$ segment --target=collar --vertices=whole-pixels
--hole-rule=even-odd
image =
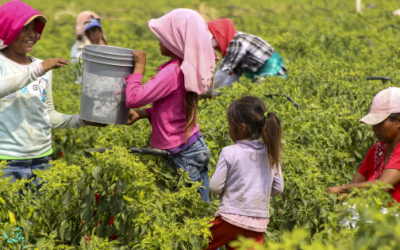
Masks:
[[[158,66],[158,71],[160,71],[167,66],[171,64],[178,64],[179,66],[179,58],[175,58],[175,59],[169,61],[165,63],[159,67]]]
[[[255,149],[259,149],[263,147],[264,145],[263,141],[259,140],[239,140],[241,141],[237,141],[236,144],[240,144],[242,145],[251,147]]]

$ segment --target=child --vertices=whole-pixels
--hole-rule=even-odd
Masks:
[[[146,62],[145,51],[134,51],[135,68],[133,74],[126,78],[126,104],[128,108],[139,108],[152,102],[152,107],[147,109],[131,111],[129,122],[131,123],[139,119],[148,118],[152,125],[151,147],[170,151],[181,169],[187,173],[192,181],[201,181],[203,187],[199,191],[203,200],[209,202],[208,175],[208,164],[210,157],[210,153],[196,123],[197,117],[196,113],[198,104],[199,94],[205,93],[210,85],[217,57],[211,45],[211,35],[203,18],[195,11],[187,9],[177,9],[158,19],[153,19],[148,22],[149,27],[159,40],[161,54],[172,59],[159,68],[159,73],[148,81],[145,85],[141,85]]]
[[[84,45],[92,44],[107,45],[107,40],[103,29],[101,25],[101,21],[100,17],[93,12],[87,11],[80,13],[77,18],[76,23],[76,41],[71,50],[71,61],[76,62],[79,57],[83,51]]]
[[[262,244],[264,233],[268,225],[270,196],[281,194],[283,190],[283,182],[279,160],[282,148],[281,141],[281,127],[279,118],[273,113],[267,111],[261,100],[256,97],[249,96],[233,102],[228,109],[227,113],[229,125],[229,135],[236,144],[222,149],[216,169],[210,181],[210,190],[220,196],[220,206],[216,214],[211,228],[212,238],[208,248],[213,250],[224,245],[230,250],[229,242],[234,241],[240,235],[251,238]]]
[[[62,58],[51,58],[44,61],[28,56],[27,53],[31,52],[35,44],[40,38],[47,19],[40,13],[28,5],[20,1],[11,1],[0,6],[0,118],[0,160],[7,160],[8,168],[4,169],[4,177],[12,177],[12,182],[23,178],[27,179],[34,178],[33,183],[38,186],[39,181],[31,170],[42,170],[49,166],[50,157],[53,152],[51,144],[51,129],[66,128],[78,128],[86,124],[76,115],[67,115],[59,113],[54,109],[52,94],[52,69],[62,67],[70,63]]]
[[[223,57],[223,60],[215,74],[214,79],[215,88],[228,86],[232,87],[232,83],[238,81],[240,76],[243,74],[247,77],[253,79],[253,82],[257,80],[256,75],[262,79],[268,76],[281,75],[285,78],[286,69],[280,56],[267,42],[256,36],[236,31],[233,22],[229,19],[220,19],[208,22],[208,26],[213,35],[213,40],[212,40],[214,48],[221,52]],[[211,93],[209,89],[208,95]]]

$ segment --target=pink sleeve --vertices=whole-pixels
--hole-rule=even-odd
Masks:
[[[126,104],[127,108],[139,108],[158,100],[163,98],[167,96],[177,88],[177,84],[173,84],[174,79],[177,79],[167,70],[161,70],[157,75],[153,77],[144,85],[142,85],[142,81],[143,75],[136,73],[132,74],[125,78],[127,84],[126,91]]]

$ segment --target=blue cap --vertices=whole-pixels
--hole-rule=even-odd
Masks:
[[[88,22],[88,24],[85,28],[85,32],[86,31],[91,28],[94,27],[98,27],[102,28],[100,22],[99,24],[99,20],[98,19],[94,19],[94,17],[89,24]]]

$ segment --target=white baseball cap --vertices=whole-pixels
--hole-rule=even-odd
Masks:
[[[382,122],[392,114],[395,113],[400,113],[400,88],[394,87],[388,87],[388,88],[379,92],[373,99],[370,111],[367,115],[360,119],[359,122],[364,123],[370,125],[374,125],[378,124]]]

